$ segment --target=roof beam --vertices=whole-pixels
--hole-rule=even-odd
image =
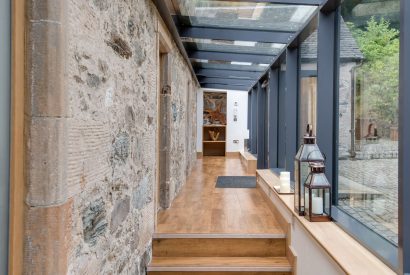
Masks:
[[[234,79],[216,78],[202,77],[204,78],[200,78],[199,81],[202,84],[216,84],[233,85],[233,86],[237,85],[250,87],[254,81],[254,80]]]
[[[246,71],[225,70],[211,69],[197,69],[196,71],[196,75],[199,76],[215,77],[234,78],[242,78],[255,79],[260,77],[261,73],[262,72]]]
[[[273,55],[262,55],[248,54],[230,53],[222,52],[202,51],[192,51],[187,53],[190,58],[210,60],[231,61],[247,62],[256,63],[263,63],[267,64],[271,63],[275,56]]]
[[[227,90],[238,90],[246,92],[249,90],[249,86],[235,86],[231,85],[217,84],[202,84],[201,87],[204,88],[216,89]]]
[[[180,26],[180,37],[188,37],[208,39],[230,40],[249,41],[261,42],[272,43],[280,43],[285,44],[289,43],[292,39],[294,34],[293,32],[273,31],[249,30],[222,28],[195,27],[184,27]]]

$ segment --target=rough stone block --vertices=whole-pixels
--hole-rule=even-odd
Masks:
[[[67,116],[68,108],[68,104],[65,71],[66,46],[63,34],[64,30],[62,25],[58,23],[46,22],[33,22],[28,25],[28,41],[30,48],[27,54],[27,75],[28,93],[26,105],[26,111],[29,115],[36,116],[48,116],[63,117]]]
[[[27,13],[30,20],[40,20],[59,21],[65,16],[66,10],[66,1],[56,0],[30,0],[26,1],[27,5]]]
[[[27,176],[28,190],[26,200],[27,204],[31,206],[47,206],[56,204],[60,204],[66,201],[68,196],[67,187],[67,133],[66,120],[57,118],[33,117],[27,124],[28,129],[27,133],[28,147],[26,158]]]
[[[83,228],[84,241],[92,246],[96,244],[99,236],[103,235],[105,233],[108,223],[106,219],[106,214],[105,203],[101,197],[91,203],[84,211],[82,216]]]
[[[72,212],[72,207],[73,201],[70,200],[61,205],[49,207],[27,207],[26,212],[25,245],[24,248],[24,274],[67,274],[69,251],[71,240]]]
[[[124,164],[128,158],[129,154],[130,142],[129,134],[125,132],[120,132],[116,137],[113,143],[113,152],[112,159],[113,163],[120,163]]]
[[[130,198],[131,197],[127,196],[125,198],[115,203],[114,208],[114,209],[111,214],[111,224],[110,229],[111,233],[115,232],[117,229],[126,218],[130,210]]]
[[[152,196],[150,187],[150,183],[147,177],[144,177],[143,179],[137,187],[133,189],[133,197],[132,201],[133,207],[140,210],[147,204],[152,201]]]

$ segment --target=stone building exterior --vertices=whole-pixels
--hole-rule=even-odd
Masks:
[[[341,16],[340,31],[340,58],[339,89],[339,129],[344,129],[343,131],[339,131],[339,157],[343,158],[350,155],[351,145],[351,137],[349,129],[354,129],[351,119],[352,113],[352,95],[355,84],[354,71],[356,66],[359,66],[364,57],[359,48],[352,34],[348,28],[342,17]],[[317,31],[316,31],[304,41],[301,47],[301,55],[303,65],[308,68],[316,68],[317,60]]]
[[[25,157],[27,190],[26,201],[26,221],[24,241],[24,264],[25,274],[143,274],[150,257],[150,242],[154,231],[156,211],[157,168],[159,91],[159,29],[166,30],[151,0],[98,0],[82,1],[78,0],[60,1],[43,0],[39,1],[27,1],[27,90],[25,111],[26,117],[26,140],[27,152]],[[196,159],[196,93],[199,87],[188,66],[167,32],[163,31],[171,42],[170,59],[171,113],[167,114],[170,118],[169,152],[170,158],[169,169],[172,179],[166,189],[170,204],[178,193]]]

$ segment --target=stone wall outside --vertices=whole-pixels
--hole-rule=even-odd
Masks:
[[[349,131],[352,127],[351,122],[351,100],[352,78],[352,70],[357,64],[353,62],[344,62],[340,64],[339,85],[339,157],[343,158],[350,156],[351,144],[351,136]]]

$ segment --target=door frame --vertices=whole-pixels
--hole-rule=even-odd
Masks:
[[[154,229],[156,232],[158,220],[158,211],[161,209],[160,204],[160,181],[159,170],[160,166],[159,162],[160,158],[160,120],[161,108],[160,104],[161,100],[161,68],[161,59],[163,54],[168,55],[168,74],[167,78],[170,83],[171,77],[169,67],[169,56],[172,50],[172,40],[170,39],[170,35],[167,30],[159,15],[158,14],[157,37],[157,48],[156,52],[157,64],[157,76],[156,80],[157,92],[157,118],[156,141],[156,167],[154,193]]]
[[[11,0],[12,49],[11,60],[11,119],[10,160],[10,193],[9,244],[9,249],[8,270],[9,274],[22,274],[24,263],[24,231],[25,225],[24,221],[25,213],[25,206],[24,199],[26,194],[24,174],[24,153],[25,149],[24,136],[25,80],[25,10],[26,8],[24,0]]]

